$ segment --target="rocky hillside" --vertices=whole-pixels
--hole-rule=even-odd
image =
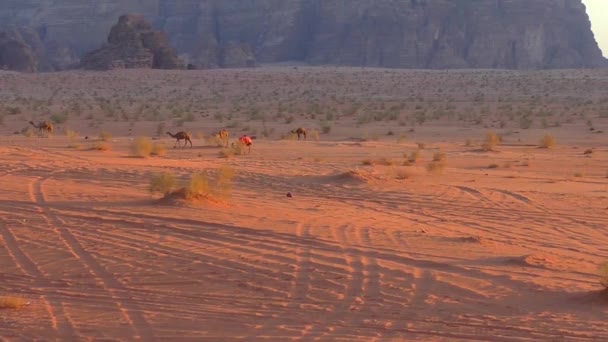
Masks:
[[[59,69],[72,65],[87,52],[103,45],[110,29],[120,15],[127,13],[142,13],[155,27],[167,33],[171,43],[183,59],[200,67],[232,67],[291,61],[319,64],[413,68],[502,68],[525,69],[597,67],[605,64],[594,38],[582,0],[262,0],[101,0],[84,2],[79,0],[6,0],[0,2],[0,25],[14,25],[34,31],[42,45],[43,61],[38,62],[42,69]]]
[[[184,68],[184,63],[178,58],[170,46],[164,33],[154,30],[148,21],[142,15],[123,15],[119,19],[117,24],[113,26],[108,37],[108,42],[102,47],[87,54],[82,58],[81,65],[84,69],[101,70],[121,69],[130,68],[179,69]]]

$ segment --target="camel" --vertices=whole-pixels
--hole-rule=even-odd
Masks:
[[[190,142],[191,148],[192,146],[191,136],[190,134],[186,132],[180,131],[179,133],[173,134],[169,132],[166,132],[167,134],[176,139],[176,145],[180,145],[181,148],[180,140],[184,140],[184,147],[188,146],[187,145],[187,142]]]
[[[219,131],[216,136],[223,146],[228,147],[229,143],[229,134],[227,130],[223,129]]]
[[[298,140],[300,140],[300,136],[303,135],[305,140],[307,140],[307,138],[306,129],[301,127],[291,131],[292,134],[297,134],[298,136]]]
[[[53,131],[53,126],[51,122],[45,121],[41,121],[37,126],[33,121],[29,121],[30,124],[39,130],[39,132],[40,132],[44,131],[48,133],[52,133]]]

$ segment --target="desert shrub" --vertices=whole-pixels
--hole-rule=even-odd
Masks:
[[[209,194],[210,190],[209,182],[208,177],[206,173],[198,173],[192,175],[190,181],[186,187],[186,199],[190,199],[197,195],[205,195]]]
[[[426,165],[427,172],[428,172],[435,175],[439,175],[443,174],[444,171],[448,164],[444,161],[433,161]]]
[[[58,114],[57,112],[57,114],[53,114],[50,118],[51,121],[56,124],[60,124],[64,123],[68,120],[68,116],[67,113]]]
[[[421,150],[425,149],[426,145],[425,143],[417,143],[418,148]]]
[[[540,143],[540,147],[543,148],[554,148],[556,144],[556,140],[555,139],[552,135],[548,134],[547,134],[541,139]]]
[[[583,177],[583,173],[581,172],[576,172],[573,174],[575,175],[573,176],[578,178]]]
[[[400,144],[402,144],[406,142],[407,140],[407,136],[405,134],[401,134],[399,138],[397,139],[397,143]]]
[[[105,141],[110,141],[112,139],[112,135],[110,133],[103,131],[99,133],[99,136],[100,140]]]
[[[307,133],[307,138],[310,139],[317,141],[319,140],[320,136],[319,130],[313,129],[308,132]]]
[[[75,131],[68,129],[66,129],[65,132],[66,136],[72,141],[78,139],[79,137],[79,133]]]
[[[362,164],[368,166],[369,166],[373,165],[374,161],[370,159],[366,159],[362,161]]]
[[[104,151],[108,151],[112,150],[112,146],[108,143],[104,142],[98,142],[94,144],[91,149],[93,150]]]
[[[329,134],[331,131],[332,127],[330,122],[322,122],[320,125],[321,130],[323,134]]]
[[[152,144],[151,155],[158,156],[162,156],[166,155],[167,149],[166,145],[163,143],[159,143],[157,142]]]
[[[433,161],[436,162],[442,162],[447,160],[447,155],[443,152],[436,152],[433,156]]]
[[[394,175],[395,178],[401,180],[409,179],[413,177],[414,176],[413,173],[406,169],[400,168],[399,168],[395,170]]]
[[[603,263],[599,266],[600,283],[604,288],[608,290],[608,261]]]
[[[491,169],[495,169],[499,168],[499,165],[495,163],[493,163],[489,165],[488,168]]]
[[[25,137],[30,138],[34,135],[34,133],[32,129],[28,128],[25,129],[20,132],[25,136]]]
[[[175,177],[171,173],[164,172],[160,173],[153,174],[150,180],[149,190],[152,193],[160,192],[159,193],[167,194],[171,192],[177,186],[177,182]]]
[[[212,194],[217,197],[226,199],[226,198],[230,197],[232,190],[232,186],[233,180],[235,173],[234,169],[228,166],[223,166],[218,169],[215,184],[212,190]]]
[[[219,156],[224,158],[228,158],[237,155],[243,155],[247,149],[247,147],[239,142],[235,142],[237,143],[234,143],[230,146],[221,150],[219,153]]]
[[[149,138],[145,137],[136,137],[131,143],[129,149],[131,156],[140,157],[148,157],[151,153],[153,148],[152,143]]]
[[[19,309],[26,305],[26,303],[25,299],[19,297],[5,296],[4,297],[0,297],[0,309]]]
[[[474,145],[474,140],[472,139],[467,139],[465,143],[466,148],[467,147],[470,147]]]
[[[421,152],[418,150],[414,151],[412,151],[407,158],[409,162],[413,163],[417,162],[420,158],[421,156]]]
[[[501,140],[499,136],[494,132],[492,131],[488,131],[490,132],[487,132],[485,140],[483,144],[482,145],[482,149],[485,151],[492,151],[499,145]]]

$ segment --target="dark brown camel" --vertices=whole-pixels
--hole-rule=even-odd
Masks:
[[[48,133],[52,133],[53,131],[53,126],[51,122],[45,121],[41,121],[37,126],[33,121],[29,121],[30,124],[39,130],[39,132],[40,132],[44,131]]]
[[[219,141],[221,142],[223,146],[228,147],[229,143],[229,134],[227,130],[223,129],[219,131],[216,136],[217,136]]]
[[[303,135],[305,140],[307,140],[307,138],[306,129],[301,127],[291,131],[292,134],[297,134],[298,136],[298,140],[300,140],[300,136]]]
[[[190,134],[186,132],[180,131],[179,133],[173,134],[169,132],[166,132],[167,134],[176,139],[176,145],[179,145],[181,148],[180,140],[184,140],[184,147],[188,146],[187,145],[187,142],[190,142],[191,148],[192,146],[191,136]]]

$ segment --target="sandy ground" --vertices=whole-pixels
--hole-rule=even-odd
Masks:
[[[96,144],[98,128],[73,120],[82,137],[69,138],[58,131],[52,138],[10,134],[24,126],[22,120],[7,116],[0,141],[0,296],[24,297],[29,303],[18,310],[0,309],[0,337],[5,340],[156,340],[161,341],[218,340],[469,341],[599,341],[608,339],[608,297],[599,285],[598,266],[608,258],[608,142],[605,134],[590,133],[585,118],[549,130],[559,144],[550,150],[536,147],[548,129],[504,130],[503,144],[493,152],[481,152],[478,145],[489,128],[461,123],[430,122],[413,130],[383,122],[360,127],[354,120],[335,124],[333,132],[321,135],[320,140],[297,141],[258,137],[250,154],[220,159],[217,148],[194,138],[194,148],[176,149],[168,136],[160,138],[170,147],[164,157],[129,158],[130,137],[118,127],[109,151],[89,150]],[[216,170],[225,165],[235,170],[231,197],[216,203],[163,204],[147,191],[152,172],[172,172],[182,179],[202,170]],[[442,172],[428,172],[426,168],[439,150],[447,156]],[[140,123],[129,135],[149,135],[156,123]],[[405,155],[417,150],[420,142],[425,143],[418,160],[404,167]],[[210,117],[193,123],[202,127],[222,127]],[[607,120],[593,117],[596,128],[608,130]],[[373,139],[361,139],[370,132],[379,132]],[[477,140],[470,147],[465,144],[466,137]],[[279,131],[294,125],[274,124]],[[385,136],[386,129],[395,129],[395,135]],[[241,131],[232,129],[233,138]]]

